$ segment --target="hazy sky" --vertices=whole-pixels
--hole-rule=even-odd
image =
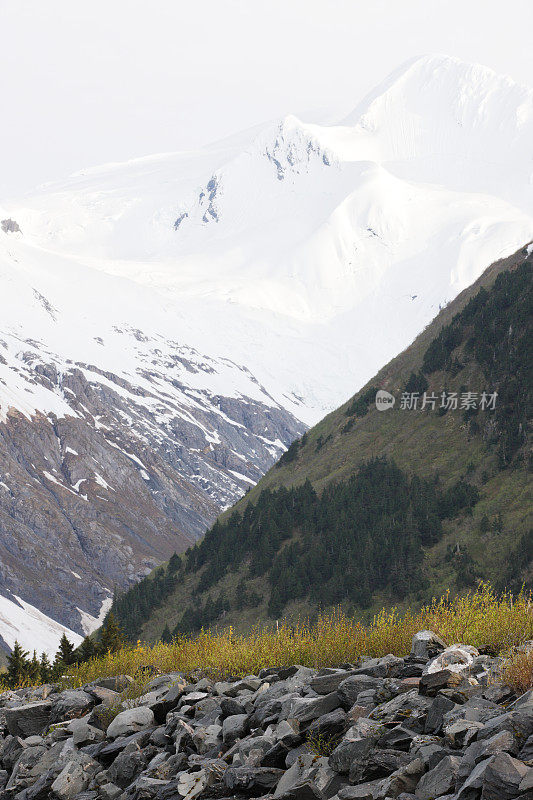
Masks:
[[[127,159],[155,152],[192,148],[289,112],[318,121],[348,113],[369,90],[406,59],[428,52],[446,53],[483,63],[533,86],[533,50],[530,39],[533,22],[533,2],[526,0],[254,0],[0,0],[0,199],[97,163]]]

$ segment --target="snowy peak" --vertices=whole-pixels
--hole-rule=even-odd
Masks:
[[[422,117],[432,117],[436,111],[441,119],[453,115],[455,121],[463,127],[471,125],[493,125],[503,122],[510,127],[521,125],[533,99],[533,90],[516,82],[508,76],[498,74],[488,67],[445,55],[430,54],[412,60],[401,66],[369,94],[341,124],[348,125],[361,125],[370,127],[372,122],[377,123],[379,114],[392,105],[401,108],[402,119],[411,114],[417,114]],[[382,118],[380,123],[388,127],[396,125],[393,118]],[[504,112],[512,110],[510,117]]]
[[[284,118],[278,125],[273,133],[268,133],[258,138],[251,149],[251,155],[255,151],[265,156],[275,166],[277,179],[281,181],[299,174],[308,173],[313,165],[320,165],[331,167],[335,157],[321,143],[309,127],[304,125],[299,119],[291,115]]]
[[[399,175],[442,185],[452,189],[497,194],[530,210],[531,194],[524,191],[524,175],[527,183],[532,170],[533,104],[533,91],[486,67],[446,56],[430,55],[415,60],[397,71],[367,97],[343,123],[353,131],[352,154],[358,139],[359,153],[385,164]]]
[[[188,229],[220,222],[228,219],[233,225],[236,199],[246,197],[248,210],[255,211],[265,192],[272,196],[277,194],[276,181],[285,181],[293,187],[299,176],[313,174],[315,179],[320,180],[320,171],[331,166],[335,161],[335,156],[328,148],[323,146],[311,128],[290,114],[277,124],[269,127],[254,139],[249,147],[239,154],[226,165],[212,174],[203,186],[182,206],[174,223],[174,230],[184,232]],[[255,193],[250,191],[250,174],[262,179],[254,181]],[[245,216],[241,201],[241,217]]]

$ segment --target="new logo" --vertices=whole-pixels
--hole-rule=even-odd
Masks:
[[[376,407],[378,411],[385,411],[393,407],[395,402],[395,397],[387,391],[381,389],[377,391],[375,401]]]

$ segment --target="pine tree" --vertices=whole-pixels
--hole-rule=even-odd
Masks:
[[[175,552],[170,558],[168,564],[168,572],[173,573],[179,570],[181,565],[181,560],[179,556]]]
[[[40,663],[40,678],[43,683],[46,683],[50,681],[52,677],[52,666],[47,655],[44,651],[41,656]]]
[[[121,649],[124,645],[124,637],[113,613],[109,612],[103,625],[100,639],[99,650],[101,653],[114,652]]]
[[[284,605],[280,592],[277,586],[274,586],[272,589],[268,607],[268,612],[270,617],[277,618],[281,617],[283,613]]]
[[[18,641],[15,641],[13,650],[8,657],[7,678],[7,682],[11,687],[15,687],[22,683],[27,676],[29,665],[28,656],[29,658],[29,653],[22,648]]]
[[[67,637],[65,633],[63,633],[60,642],[58,651],[56,655],[56,661],[60,661],[63,665],[67,666],[75,662],[74,653],[74,647]]]
[[[85,662],[89,660],[96,655],[97,650],[94,642],[90,636],[86,636],[78,648],[76,652],[78,662]]]
[[[32,657],[29,663],[28,672],[28,678],[33,685],[37,684],[41,681],[40,668],[40,662],[38,658],[35,650],[34,649]]]

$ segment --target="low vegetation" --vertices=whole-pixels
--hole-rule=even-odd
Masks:
[[[455,599],[448,594],[416,612],[381,611],[367,627],[339,611],[319,616],[314,626],[305,622],[295,625],[283,624],[258,629],[247,635],[237,635],[232,628],[221,631],[206,630],[193,638],[177,637],[170,643],[160,642],[152,646],[139,643],[69,666],[62,679],[66,686],[77,687],[102,676],[129,674],[139,681],[145,673],[178,671],[191,675],[201,674],[218,679],[256,674],[264,667],[291,665],[295,663],[316,668],[356,662],[362,654],[375,657],[391,653],[402,657],[409,653],[412,637],[419,630],[432,629],[448,643],[460,642],[474,646],[490,654],[508,656],[514,648],[533,638],[533,601],[530,593],[524,591],[515,597],[509,593],[497,595],[488,584],[480,584],[479,588]],[[509,677],[517,686],[522,684],[509,672]],[[509,671],[515,662],[511,658],[508,662]]]

